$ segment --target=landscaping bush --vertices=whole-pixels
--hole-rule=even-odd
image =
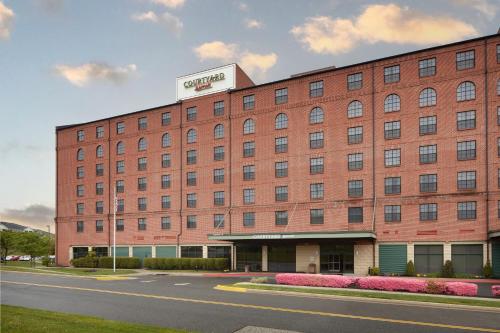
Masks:
[[[98,264],[98,260],[97,257],[93,256],[86,256],[81,258],[73,259],[72,258],[71,263],[74,267],[81,268],[96,268]]]
[[[441,277],[446,278],[452,278],[455,276],[452,262],[449,260],[447,260],[442,268]]]
[[[500,297],[500,285],[493,285],[491,288],[491,289],[493,296],[498,297]]]
[[[146,258],[144,261],[144,267],[149,269],[168,270],[223,270],[229,268],[229,262],[227,258]]]
[[[369,267],[368,272],[369,275],[372,276],[376,276],[380,275],[380,269],[377,267],[372,267],[374,268]]]
[[[412,260],[409,260],[406,266],[406,270],[405,275],[408,276],[412,277],[416,275],[415,268],[414,264]]]
[[[277,274],[275,277],[277,283],[281,284],[307,286],[326,287],[343,288],[348,287],[352,285],[356,282],[356,278],[346,276],[336,275],[305,274],[289,273],[285,273],[281,274]]]
[[[428,280],[427,283],[425,292],[429,294],[444,294],[446,290],[446,287],[444,282],[433,280]]]
[[[51,257],[45,256],[43,257],[42,258],[42,265],[48,267],[55,264],[55,260],[50,258]]]
[[[483,268],[483,276],[486,278],[491,278],[493,274],[493,270],[489,260],[488,260],[486,264]]]
[[[422,279],[414,279],[391,277],[362,277],[357,279],[357,286],[362,289],[369,289],[389,291],[395,291],[418,292],[425,292],[426,288],[426,281]]]
[[[141,261],[139,258],[135,257],[116,257],[116,268],[123,269],[136,269],[141,267]],[[113,257],[98,257],[98,263],[97,267],[100,268],[113,268]]]
[[[476,284],[472,283],[456,282],[445,282],[445,293],[449,295],[468,296],[476,296],[478,288]]]

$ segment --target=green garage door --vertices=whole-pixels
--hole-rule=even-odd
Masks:
[[[443,264],[443,245],[414,245],[414,251],[415,267],[416,273],[438,273],[441,271]]]
[[[407,244],[401,245],[379,245],[379,266],[381,273],[386,274],[404,274],[406,270],[407,258]]]
[[[497,241],[492,243],[492,259],[493,273],[494,277],[499,278],[500,278],[500,241]]]
[[[129,247],[116,247],[116,256],[119,257],[129,257]],[[110,257],[111,256],[113,255],[113,247],[111,247]]]
[[[137,257],[141,259],[142,262],[144,258],[151,258],[152,256],[152,248],[149,246],[146,246],[142,247],[133,247],[133,257]]]
[[[175,258],[176,256],[176,246],[156,246],[156,258]]]
[[[456,273],[463,274],[482,275],[483,261],[483,245],[479,244],[477,245],[452,245],[452,261],[455,274]]]

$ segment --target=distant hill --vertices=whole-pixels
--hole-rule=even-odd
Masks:
[[[18,232],[34,232],[45,235],[49,235],[49,233],[46,231],[29,227],[14,223],[10,222],[0,221],[0,230],[8,230]],[[50,235],[53,235],[52,232]]]

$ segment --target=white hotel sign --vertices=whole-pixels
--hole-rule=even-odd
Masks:
[[[177,100],[182,100],[232,89],[236,87],[236,64],[232,64],[188,75],[177,78],[176,83]]]

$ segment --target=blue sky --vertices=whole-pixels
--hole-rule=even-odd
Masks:
[[[500,1],[488,0],[379,1],[310,1],[163,0],[30,0],[18,1],[0,0],[0,177],[0,220],[18,222],[44,227],[53,217],[55,182],[54,128],[58,125],[82,122],[175,102],[175,77],[231,62],[238,62],[257,83],[285,78],[292,74],[333,65],[340,66],[445,43],[496,33],[498,28]]]

